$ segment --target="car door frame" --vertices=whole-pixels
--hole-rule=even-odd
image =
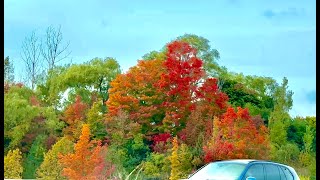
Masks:
[[[260,162],[252,162],[251,164],[250,162],[242,173],[239,179],[242,180],[246,180],[245,177],[246,179],[245,175],[251,166],[252,167],[254,165],[262,165],[263,169],[263,174],[264,180],[266,180],[266,172],[264,164],[266,163]]]

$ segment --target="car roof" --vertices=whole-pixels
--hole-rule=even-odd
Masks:
[[[280,165],[288,167],[290,167],[290,166],[283,164],[271,161],[265,160],[248,159],[247,159],[231,159],[227,160],[219,160],[214,162],[231,162],[238,163],[247,164],[256,162],[271,163]]]
[[[224,160],[214,161],[217,162],[231,162],[240,163],[247,164],[251,162],[258,161],[260,160],[250,159],[231,159],[229,160]]]

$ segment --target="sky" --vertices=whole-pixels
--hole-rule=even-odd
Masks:
[[[76,0],[4,0],[4,57],[9,56],[13,60],[16,76],[16,80],[20,80],[25,71],[20,54],[23,40],[34,30],[39,37],[43,37],[47,26],[61,27],[64,43],[70,42],[69,48],[71,52],[70,57],[60,64],[67,63],[72,59],[72,63],[83,63],[95,57],[115,57],[124,72],[134,65],[145,54],[154,50],[160,50],[164,45],[177,37],[187,33],[201,36],[209,40],[211,47],[218,50],[221,56],[218,63],[231,71],[245,74],[271,77],[281,83],[283,77],[287,77],[289,81],[289,89],[293,91],[293,106],[290,112],[291,116],[316,116],[316,0],[197,0],[164,0],[160,1],[140,0],[115,1],[103,0],[80,1]]]

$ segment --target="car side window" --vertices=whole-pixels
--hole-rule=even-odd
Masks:
[[[264,180],[264,175],[263,166],[260,164],[254,164],[256,165],[252,165],[248,170],[245,175],[245,180],[248,177],[255,177],[256,179],[257,180]]]
[[[289,169],[285,167],[281,166],[281,168],[283,171],[285,175],[287,180],[294,180],[293,176]]]
[[[280,174],[281,180],[287,180],[286,176],[285,176],[284,172],[281,167],[282,166],[278,166],[278,167]]]
[[[265,164],[266,176],[267,177],[266,180],[281,180],[279,170],[277,166],[272,164]]]

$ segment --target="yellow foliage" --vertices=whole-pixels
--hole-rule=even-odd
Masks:
[[[171,171],[170,178],[168,179],[173,180],[177,180],[181,177],[180,166],[181,164],[179,160],[178,151],[179,147],[178,145],[178,141],[177,137],[174,137],[173,142],[172,153],[170,157],[171,165]]]
[[[22,158],[21,153],[19,149],[16,149],[12,151],[10,150],[4,158],[4,177],[7,179],[21,179],[22,177],[23,168],[21,164],[21,160]]]
[[[37,172],[37,178],[42,179],[66,179],[66,178],[62,176],[62,170],[63,168],[61,164],[59,163],[58,158],[58,154],[62,154],[71,153],[73,149],[73,142],[69,140],[65,137],[61,138],[57,143],[52,146],[52,149],[47,152],[44,157],[44,160],[40,166]]]

